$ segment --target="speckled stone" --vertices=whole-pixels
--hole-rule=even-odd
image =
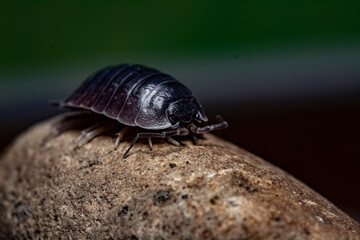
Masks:
[[[70,131],[41,144],[49,132],[51,120],[34,126],[18,137],[2,156],[0,162],[0,239],[16,238],[55,239],[327,239],[360,239],[360,224],[355,221],[317,193],[285,172],[254,155],[238,147],[212,135],[206,135],[195,145],[189,140],[181,140],[183,146],[177,147],[156,139],[152,152],[145,142],[136,145],[128,158],[123,159],[122,155],[129,144],[128,140],[121,145],[117,151],[113,149],[115,138],[111,136],[100,136],[82,148],[74,150],[73,145],[80,131]]]

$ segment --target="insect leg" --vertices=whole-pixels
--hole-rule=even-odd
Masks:
[[[198,140],[196,135],[192,132],[191,133],[192,140],[195,145],[197,144],[197,140]]]
[[[210,125],[209,125],[202,127],[198,127],[194,124],[193,123],[190,127],[190,130],[194,133],[199,134],[209,132],[214,130],[218,130],[227,128],[228,127],[228,123],[219,115],[217,115],[216,118],[218,122],[218,123]]]
[[[83,130],[82,131],[80,135],[77,139],[75,144],[75,148],[81,147],[97,135],[94,134],[98,131],[95,130],[99,129],[99,124],[97,123]]]
[[[79,127],[84,124],[83,123],[83,117],[87,115],[92,112],[86,111],[72,111],[59,115],[61,116],[58,116],[53,125],[53,127],[51,131],[51,135],[57,135],[63,132],[73,128]]]
[[[57,136],[62,133],[66,131],[74,128],[78,128],[84,125],[84,117],[89,117],[89,111],[84,111],[81,110],[77,111],[73,111],[64,113],[56,117],[53,122],[49,133],[43,140],[41,144],[43,146],[49,139]]]
[[[113,129],[117,126],[116,122],[112,121],[105,121],[96,124],[82,131],[81,135],[79,137],[76,142],[75,147],[76,148],[80,147],[87,143],[97,136],[101,134],[109,131]]]
[[[148,137],[148,141],[151,151],[152,149],[152,144],[153,146],[152,142],[152,138],[150,137]]]
[[[123,156],[125,158],[127,157],[129,152],[131,149],[135,144],[139,138],[165,138],[173,136],[181,136],[188,135],[189,133],[189,132],[186,128],[182,127],[179,128],[174,130],[164,131],[160,133],[153,132],[139,133],[137,135],[133,140],[129,147]]]
[[[130,127],[126,126],[124,126],[117,134],[116,132],[117,138],[115,142],[115,148],[116,150],[120,142],[126,134],[130,129]]]
[[[168,137],[166,138],[168,142],[176,146],[180,146],[180,143],[174,139],[170,137]]]

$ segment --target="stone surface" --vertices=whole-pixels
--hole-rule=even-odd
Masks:
[[[74,151],[73,146],[80,131],[71,131],[50,139],[44,144],[40,144],[49,132],[51,120],[34,126],[17,138],[1,157],[0,164],[0,239],[16,238],[59,239],[328,239],[359,239],[360,228],[359,224],[317,193],[285,172],[250,153],[212,135],[206,135],[195,145],[189,140],[181,140],[183,146],[177,147],[158,140],[154,142],[153,152],[145,143],[137,143],[128,158],[123,159],[122,155],[130,142],[124,142],[117,151],[113,150],[115,137],[103,135],[81,148]]]

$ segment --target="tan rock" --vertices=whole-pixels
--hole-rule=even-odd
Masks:
[[[48,120],[33,127],[23,134],[9,147],[0,160],[0,238],[79,239],[330,239],[360,239],[360,225],[328,201],[308,187],[280,169],[230,143],[208,134],[196,146],[190,140],[181,140],[184,146],[177,147],[158,140],[154,142],[153,152],[145,143],[137,143],[128,158],[123,159],[122,155],[130,142],[122,143],[117,151],[113,150],[115,137],[101,136],[78,150],[74,150],[73,145],[80,132],[72,131],[51,139],[46,144],[40,145],[51,127]]]

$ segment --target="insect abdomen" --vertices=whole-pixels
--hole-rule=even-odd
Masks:
[[[115,119],[124,124],[134,126],[134,122],[137,115],[146,96],[162,83],[170,81],[173,82],[179,82],[167,74],[161,73],[155,69],[147,68],[141,65],[133,65],[124,64],[113,67],[108,67],[92,75],[62,104],[65,106],[86,109],[88,109],[100,114],[103,114],[110,118]]]
[[[114,93],[113,96],[107,105],[106,109],[102,112],[107,116],[116,119],[121,112],[124,106],[134,87],[135,86],[139,83],[146,80],[146,79],[154,74],[159,73],[156,70],[148,68],[144,68],[134,72],[123,79]],[[138,96],[136,96],[136,103],[138,103]],[[125,122],[128,123],[130,122]]]
[[[120,122],[128,122],[132,124],[136,125],[134,121],[141,108],[142,103],[146,100],[147,95],[151,93],[157,85],[165,81],[172,79],[172,77],[168,75],[162,73],[158,73],[150,76],[145,79],[134,86],[129,94],[127,99],[123,107],[116,118]]]

